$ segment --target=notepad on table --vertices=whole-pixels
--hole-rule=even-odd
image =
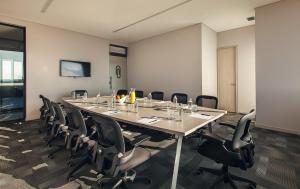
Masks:
[[[159,119],[155,118],[143,118],[137,121],[138,123],[147,124],[153,124],[159,121]]]
[[[212,118],[213,118],[213,116],[204,114],[194,113],[190,115],[191,117],[201,119],[208,120]]]
[[[116,111],[105,111],[107,112],[102,112],[102,114],[107,115],[109,116],[114,115],[120,112]]]
[[[97,107],[94,106],[88,106],[83,108],[90,110]]]
[[[163,104],[167,102],[164,101],[157,101],[153,103],[159,104]]]

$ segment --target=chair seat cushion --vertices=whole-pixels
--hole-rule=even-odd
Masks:
[[[135,149],[131,159],[120,165],[120,171],[126,171],[131,169],[139,165],[147,160],[151,157],[151,153],[147,150],[143,148],[138,148],[140,147],[136,148]],[[126,158],[126,153],[125,156]]]
[[[198,152],[202,155],[214,160],[219,163],[221,163],[234,167],[240,167],[240,165],[242,162],[242,160],[240,154],[231,150],[231,143],[230,141],[226,141],[224,145],[222,145],[218,143],[216,143],[210,140],[205,140],[198,148]]]

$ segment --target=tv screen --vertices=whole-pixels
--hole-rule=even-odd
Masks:
[[[67,60],[60,60],[60,76],[71,77],[89,77],[91,76],[90,71],[91,73],[91,64],[88,62],[75,61]]]

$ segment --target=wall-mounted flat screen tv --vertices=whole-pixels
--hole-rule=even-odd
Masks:
[[[60,60],[60,76],[69,77],[90,77],[91,75],[91,66],[90,62],[86,62],[67,60]]]

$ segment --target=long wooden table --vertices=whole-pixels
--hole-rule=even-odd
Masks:
[[[213,109],[202,107],[197,107],[196,112],[190,113],[183,112],[182,121],[170,120],[168,118],[168,112],[164,109],[167,103],[163,101],[158,101],[146,102],[142,99],[139,99],[139,107],[137,112],[128,111],[128,104],[117,104],[113,110],[109,106],[111,97],[105,96],[107,97],[100,97],[97,102],[96,98],[88,98],[85,102],[81,99],[73,99],[69,97],[63,98],[63,102],[74,107],[91,113],[95,115],[100,116],[109,117],[115,120],[145,128],[146,128],[163,132],[176,135],[177,141],[176,153],[175,158],[172,181],[171,189],[176,189],[179,164],[183,137],[188,135],[194,132],[200,128],[207,125],[211,128],[211,123],[218,119],[227,113],[226,111]],[[147,117],[155,117],[160,121],[146,124],[140,122],[141,119]]]

